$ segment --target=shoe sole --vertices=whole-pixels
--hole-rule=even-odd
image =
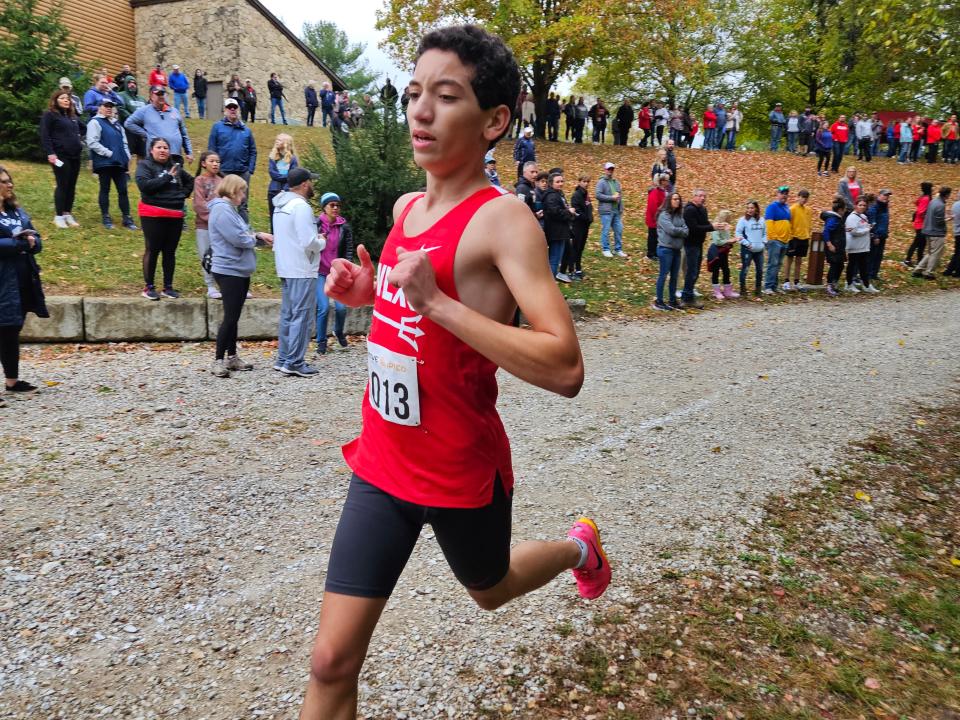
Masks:
[[[310,378],[315,376],[320,373],[304,373],[300,371],[287,369],[281,372],[289,376],[295,376],[303,378]]]

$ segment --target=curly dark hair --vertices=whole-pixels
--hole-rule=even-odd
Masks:
[[[440,28],[427,33],[420,42],[416,56],[417,61],[427,51],[435,49],[455,53],[463,64],[473,68],[474,72],[471,85],[480,106],[484,110],[504,105],[512,112],[520,92],[521,81],[519,68],[513,54],[501,38],[475,25],[461,25]]]

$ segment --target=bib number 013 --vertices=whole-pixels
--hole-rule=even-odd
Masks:
[[[416,358],[391,351],[368,340],[368,398],[371,406],[387,421],[402,425],[420,426],[420,413]]]

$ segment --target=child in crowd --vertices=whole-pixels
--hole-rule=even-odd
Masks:
[[[707,267],[711,272],[711,276],[714,298],[719,301],[741,297],[738,293],[734,292],[730,280],[729,253],[734,243],[729,229],[712,231],[712,241],[707,253]],[[728,210],[719,210],[713,226],[724,225],[728,226],[733,213]],[[723,282],[722,288],[719,281],[721,271]]]
[[[798,193],[797,202],[790,206],[791,224],[791,238],[786,251],[784,291],[801,290],[800,279],[803,260],[808,254],[811,236],[812,220],[810,209],[806,206],[810,195],[809,190],[801,189]],[[789,279],[793,278],[792,285]]]
[[[569,256],[565,255],[561,267],[561,272],[565,273],[575,281],[582,281],[584,277],[581,264],[582,256],[586,243],[590,226],[593,221],[593,206],[589,195],[590,175],[579,175],[577,185],[572,194],[570,204],[577,214],[573,218],[571,222],[571,229],[572,237],[569,246]]]
[[[277,134],[275,142],[268,156],[269,160],[268,170],[271,179],[267,193],[267,205],[270,215],[271,235],[273,232],[273,198],[281,192],[287,189],[287,177],[290,171],[299,165],[292,136],[285,133]]]
[[[756,200],[749,200],[746,205],[744,215],[738,222],[735,229],[735,240],[741,244],[741,268],[739,278],[740,294],[745,295],[747,291],[746,286],[746,281],[751,263],[755,266],[755,295],[760,296],[762,292],[762,270],[766,237],[766,223],[762,217],[759,205]]]
[[[915,211],[913,218],[913,226],[915,230],[915,237],[907,252],[903,264],[908,267],[914,266],[912,259],[916,251],[918,260],[924,256],[926,245],[926,239],[922,231],[924,225],[927,209],[932,198],[933,183],[924,181],[920,184],[921,194],[916,200]]]
[[[535,182],[534,205],[534,211],[538,218],[542,230],[544,228],[543,205],[545,195],[548,189],[548,183],[549,173],[541,171],[537,174]]]
[[[198,257],[202,259],[211,246],[208,227],[209,213],[208,203],[217,197],[217,189],[223,179],[220,169],[220,157],[216,152],[206,151],[200,154],[192,201],[196,217],[196,242]],[[207,287],[207,296],[212,299],[221,299],[222,295],[211,273],[202,268],[205,283]]]
[[[831,210],[824,211],[819,215],[825,226],[822,233],[825,243],[825,254],[828,265],[827,283],[826,292],[831,296],[836,296],[839,279],[844,269],[845,257],[846,236],[843,215],[846,210],[846,202],[841,196],[834,196]]]
[[[867,215],[868,203],[867,196],[862,196],[855,202],[854,211],[847,216],[845,223],[847,263],[846,284],[846,291],[853,293],[859,293],[861,289],[874,293],[878,291],[869,284],[869,272],[868,263],[870,247],[870,234],[871,228]]]

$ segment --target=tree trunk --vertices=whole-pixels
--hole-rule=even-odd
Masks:
[[[552,86],[553,78],[550,65],[542,59],[533,61],[531,69],[532,82],[531,87],[531,92],[535,106],[536,120],[534,127],[536,137],[541,139],[545,138],[546,119],[545,115],[547,98]]]

